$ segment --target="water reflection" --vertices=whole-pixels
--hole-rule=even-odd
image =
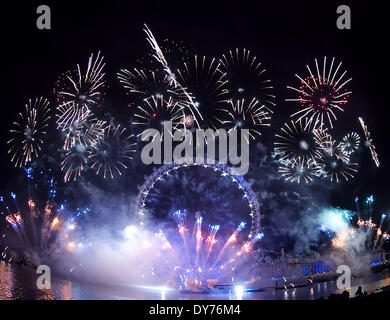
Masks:
[[[322,297],[326,299],[332,293],[338,292],[335,281],[314,284],[307,287],[297,288],[286,290],[278,290],[270,289],[263,292],[256,292],[248,293],[242,288],[238,286],[231,293],[205,294],[181,294],[174,290],[164,289],[160,288],[125,286],[102,286],[79,283],[56,278],[52,280],[52,290],[38,290],[36,286],[36,280],[38,276],[34,270],[19,266],[0,263],[0,300],[20,299],[31,300],[51,300],[56,299],[69,300],[73,299],[80,300],[86,299],[95,300],[110,299],[108,300],[127,299],[139,300],[144,299],[158,299],[167,300],[178,299],[231,300],[246,299],[267,300],[271,299],[286,300],[318,299]],[[381,287],[390,285],[390,273],[384,272],[370,275],[365,278],[355,279],[352,280],[352,288],[349,290],[352,296],[356,291],[358,286],[362,286],[363,291],[371,292]]]

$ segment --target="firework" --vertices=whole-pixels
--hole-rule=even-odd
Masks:
[[[61,164],[61,169],[64,173],[64,181],[67,182],[72,180],[76,181],[77,179],[86,168],[88,158],[91,152],[85,145],[81,144],[73,144],[70,149],[66,151],[64,158]]]
[[[51,259],[64,254],[63,248],[63,243],[65,239],[69,238],[67,224],[61,216],[61,209],[57,207],[53,200],[54,200],[53,192],[49,192],[49,197],[42,202],[31,198],[22,206],[17,202],[15,194],[11,193],[15,209],[4,205],[3,201],[1,201],[8,214],[5,221],[11,226],[16,238],[11,234],[9,235],[12,240],[9,244],[13,247],[13,251],[21,250],[23,255],[18,258],[23,258],[25,262],[31,263],[33,265],[39,265]]]
[[[56,83],[54,91],[56,95],[59,106],[64,106],[71,105],[77,109],[83,109],[85,108],[90,109],[99,106],[103,99],[104,93],[105,83],[103,69],[106,64],[102,62],[104,58],[99,51],[95,59],[93,54],[90,55],[85,73],[82,72],[79,64],[77,64],[76,70],[67,72],[63,75],[60,78]]]
[[[305,160],[299,157],[291,161],[289,160],[285,161],[281,161],[281,164],[279,168],[279,173],[284,177],[286,181],[291,182],[295,182],[299,183],[302,181],[306,183],[310,183],[317,176],[318,166],[316,162],[312,159]]]
[[[128,134],[126,128],[123,128],[119,125],[112,124],[105,130],[103,138],[93,145],[92,152],[88,159],[92,162],[91,168],[95,170],[96,174],[102,174],[104,178],[109,177],[112,179],[117,175],[122,175],[123,170],[127,169],[126,162],[132,158],[131,155],[135,150],[136,143],[132,143],[133,135]]]
[[[177,70],[177,79],[185,88],[192,99],[192,102],[201,115],[199,117],[202,122],[199,126],[207,128],[211,127],[215,127],[216,121],[216,111],[227,103],[227,95],[226,82],[227,84],[226,76],[219,69],[220,64],[215,58],[209,59],[204,56],[202,58],[195,55],[193,60],[189,62],[184,62],[182,66]],[[183,103],[188,103],[184,96]]]
[[[225,117],[218,120],[220,123],[228,126],[229,130],[236,129],[249,129],[249,137],[252,139],[256,139],[256,137],[261,136],[261,127],[266,126],[270,126],[270,122],[272,111],[267,107],[254,98],[249,102],[244,99],[234,102],[229,100],[228,106],[225,110]]]
[[[172,98],[166,99],[162,96],[159,98],[152,97],[148,99],[145,99],[143,104],[137,107],[134,115],[135,119],[132,124],[136,125],[147,130],[144,130],[147,134],[148,128],[152,134],[152,130],[157,130],[161,135],[161,139],[163,136],[164,121],[171,121],[174,129],[176,129],[183,124],[184,115],[183,108],[176,102]],[[157,135],[156,133],[153,137],[153,140]]]
[[[340,144],[340,146],[342,150],[342,152],[348,156],[350,156],[353,152],[357,150],[360,144],[360,137],[357,133],[353,132],[352,132],[343,137],[342,141]]]
[[[374,143],[373,145],[373,140],[369,131],[368,132],[368,127],[365,125],[364,120],[360,117],[359,116],[359,121],[364,132],[366,140],[366,143],[370,150],[372,158],[378,168],[380,165],[380,164],[377,153],[376,154]]]
[[[296,163],[298,158],[305,163],[311,160],[313,161],[318,150],[318,146],[315,141],[315,136],[313,131],[317,128],[317,123],[306,118],[303,120],[301,119],[296,122],[292,121],[283,125],[279,133],[275,135],[277,139],[275,143],[275,152],[280,156],[281,160],[288,160],[291,164]]]
[[[317,153],[316,157],[316,161],[318,165],[317,176],[323,176],[333,182],[333,181],[340,182],[342,179],[346,181],[353,178],[357,171],[357,163],[351,162],[349,158],[343,153],[339,145],[337,146],[333,145],[328,151],[324,149]]]
[[[353,78],[345,79],[346,71],[342,72],[340,69],[342,62],[335,66],[335,58],[333,58],[328,69],[326,57],[324,57],[322,71],[316,58],[315,60],[316,72],[315,76],[310,68],[307,64],[306,66],[309,72],[310,76],[303,78],[296,74],[294,75],[301,81],[298,88],[290,86],[286,87],[298,94],[298,98],[285,99],[289,101],[299,102],[301,106],[301,110],[293,114],[292,117],[298,117],[298,120],[307,116],[321,123],[328,122],[331,128],[333,128],[333,124],[332,120],[337,120],[335,111],[344,111],[342,106],[346,104],[350,95],[352,92],[347,90],[346,86]]]
[[[131,71],[126,69],[122,69],[117,75],[119,80],[123,85],[130,95],[133,96],[135,101],[143,100],[152,97],[159,98],[162,96],[168,97],[171,96],[175,96],[178,94],[175,88],[168,79],[168,75],[163,75],[150,71],[135,68]]]
[[[228,81],[227,86],[229,90],[229,94],[236,99],[250,99],[255,98],[263,104],[270,108],[275,105],[274,101],[276,97],[272,94],[273,88],[270,80],[265,78],[265,72],[266,72],[258,58],[251,53],[250,50],[236,48],[235,50],[231,50],[225,54],[223,54],[220,60],[221,64],[220,70],[226,74]]]
[[[14,128],[10,130],[12,138],[7,142],[10,146],[8,153],[11,155],[11,161],[18,167],[24,166],[38,157],[38,153],[42,148],[43,144],[43,140],[49,125],[50,115],[49,103],[46,99],[38,98],[33,101],[30,98],[29,103],[25,105],[25,112],[19,114],[20,118],[19,122],[14,122]]]
[[[388,235],[382,230],[382,224],[383,220],[386,216],[382,214],[381,223],[379,226],[370,219],[364,220],[359,217],[355,221],[355,217],[359,215],[350,211],[337,208],[327,208],[321,213],[320,220],[322,224],[321,230],[327,234],[329,238],[332,238],[331,243],[335,249],[348,251],[348,254],[359,254],[358,259],[361,260],[363,259],[362,253],[367,252],[367,249],[376,253],[378,248],[383,248],[383,244],[387,239]],[[372,258],[371,254],[369,257],[372,262]]]
[[[246,227],[246,223],[245,222],[241,222],[233,233],[229,236],[224,245],[220,251],[213,265],[214,267],[219,262],[225,252],[227,248],[237,242],[237,238],[239,233]]]
[[[344,151],[344,147],[343,143],[337,143],[330,134],[326,128],[325,130],[322,126],[314,130],[315,141],[319,149],[316,153],[316,158],[321,158],[325,154],[327,154],[333,157],[333,156],[342,161],[346,163],[350,163],[350,157]]]
[[[206,251],[207,253],[205,261],[204,265],[205,264],[206,265],[210,256],[211,252],[212,252],[214,247],[217,242],[216,235],[220,228],[220,226],[218,225],[211,225],[210,227],[209,225],[209,230],[208,235],[205,240],[206,244]]]
[[[137,197],[135,210],[140,220],[140,224],[143,228],[148,222],[144,219],[146,215],[152,214],[152,210],[147,210],[147,203],[152,203],[154,196],[152,191],[156,186],[158,181],[162,181],[170,173],[180,169],[195,166],[203,167],[226,178],[228,182],[234,182],[243,193],[243,200],[248,201],[250,212],[249,216],[251,220],[249,235],[245,236],[242,231],[249,225],[244,221],[238,224],[235,230],[229,231],[219,225],[205,225],[206,219],[197,211],[192,217],[184,210],[177,210],[173,215],[175,223],[169,234],[164,232],[164,238],[160,234],[159,239],[163,240],[148,248],[148,255],[156,254],[157,261],[153,263],[153,275],[164,266],[165,274],[173,274],[172,277],[178,286],[184,289],[196,291],[202,289],[209,279],[218,279],[226,277],[222,280],[235,281],[231,278],[245,277],[241,267],[245,266],[248,259],[253,258],[256,250],[255,242],[261,241],[259,207],[256,197],[250,187],[241,176],[233,175],[231,169],[221,164],[213,164],[187,163],[183,162],[166,165],[156,170],[140,189]],[[247,237],[247,244],[242,243]],[[230,276],[230,280],[224,279]]]
[[[101,121],[91,117],[91,116],[81,121],[81,122],[77,121],[62,131],[64,138],[64,142],[63,149],[68,150],[75,145],[82,145],[86,147],[90,147],[100,139],[102,138],[107,127],[106,121]]]
[[[182,256],[175,254],[175,264],[168,260],[164,262],[174,267],[174,272],[178,273],[180,285],[191,290],[197,290],[205,285],[205,280],[210,277],[222,271],[226,274],[230,272],[228,270],[234,271],[236,262],[235,257],[240,256],[242,252],[247,253],[252,252],[254,244],[262,239],[264,235],[255,237],[251,240],[246,242],[243,246],[237,246],[239,235],[246,226],[246,222],[241,222],[235,230],[225,238],[225,241],[220,243],[217,234],[220,229],[220,225],[209,225],[207,235],[203,235],[203,218],[198,212],[195,216],[194,230],[191,237],[188,233],[188,227],[186,223],[187,213],[183,210],[179,210],[174,213],[175,218],[178,223],[177,230],[182,240],[186,255]],[[168,241],[164,235],[164,242],[170,245],[163,245],[163,249],[167,248],[171,248],[173,253],[177,252],[177,246],[174,242]],[[221,234],[220,239],[226,237]]]
[[[57,107],[57,128],[60,130],[65,131],[72,127],[84,122],[87,118],[91,116],[91,113],[88,107],[85,106],[79,107],[74,103],[70,104],[64,105]]]

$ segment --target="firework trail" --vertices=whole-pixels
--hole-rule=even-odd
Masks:
[[[166,99],[162,96],[159,98],[152,97],[148,99],[145,99],[143,104],[137,107],[136,111],[135,111],[133,124],[142,128],[147,128],[143,131],[146,135],[148,132],[152,135],[155,129],[160,133],[162,139],[163,139],[164,129],[164,121],[171,121],[172,123],[173,129],[176,129],[183,125],[183,120],[185,117],[184,113],[183,108],[179,103],[175,101],[171,98]],[[156,132],[153,136],[153,141],[158,135]],[[169,133],[172,135],[172,132]],[[138,136],[142,134],[140,133]]]
[[[188,226],[186,222],[187,214],[185,210],[177,210],[173,215],[177,223],[177,230],[183,244],[186,254],[181,256],[179,255],[174,255],[175,261],[170,261],[168,256],[165,254],[168,259],[163,262],[170,267],[172,272],[178,276],[180,287],[196,291],[205,286],[207,281],[221,272],[226,276],[235,269],[234,267],[235,257],[252,252],[254,244],[262,239],[264,235],[260,234],[254,237],[237,248],[238,236],[245,227],[247,223],[241,222],[233,233],[230,234],[222,246],[217,246],[218,243],[217,234],[220,229],[220,225],[209,225],[207,236],[203,236],[203,218],[199,212],[195,215],[195,221],[192,236],[188,234]],[[164,240],[163,250],[168,248],[173,252],[177,252],[178,248],[176,243],[168,240],[165,236],[161,237],[161,230],[158,237]],[[162,254],[157,255],[159,258]],[[225,236],[221,235],[221,239]],[[228,254],[227,249],[230,248]]]
[[[228,99],[226,85],[227,82],[226,75],[219,70],[220,64],[215,58],[198,57],[196,54],[193,59],[188,62],[184,62],[177,71],[177,76],[178,80],[184,87],[186,91],[191,96],[193,105],[199,110],[202,123],[198,124],[198,127],[203,127],[207,128],[216,126],[216,112],[219,108],[223,108]],[[189,103],[187,98],[185,92],[180,100],[184,105]]]
[[[353,132],[351,133],[349,133],[345,136],[344,136],[340,145],[342,151],[345,155],[349,156],[359,148],[360,142],[360,137],[357,133]]]
[[[42,148],[45,135],[49,125],[50,115],[49,103],[46,99],[38,98],[33,101],[30,98],[29,103],[25,105],[25,112],[19,114],[20,118],[19,122],[13,122],[14,128],[10,130],[12,137],[7,143],[10,145],[8,152],[11,156],[11,162],[17,167],[25,166],[38,157],[38,153]]]
[[[228,81],[227,86],[231,97],[238,100],[243,98],[250,99],[255,98],[270,109],[274,106],[275,97],[272,93],[273,87],[270,80],[264,77],[266,72],[258,58],[251,53],[249,49],[235,49],[223,54],[220,60],[221,65],[220,68],[223,73],[225,73]]]
[[[145,23],[144,27],[144,31],[147,35],[147,40],[151,46],[155,53],[153,56],[156,60],[162,66],[164,71],[168,75],[168,80],[172,83],[174,87],[180,90],[180,91],[187,101],[186,105],[189,109],[190,114],[196,119],[201,116],[200,112],[198,111],[192,98],[188,93],[184,87],[177,81],[176,76],[171,70],[167,61],[161,49],[152,33]]]
[[[365,203],[368,209],[369,217],[370,222],[372,220],[373,210],[374,196],[372,195],[370,196],[369,196],[365,199]]]
[[[318,176],[318,171],[321,169],[313,159],[304,160],[303,158],[299,157],[292,160],[284,160],[280,161],[279,172],[285,179],[286,181],[291,182],[295,182],[299,183],[303,180],[306,184],[312,182],[314,178]]]
[[[186,257],[186,261],[188,264],[189,258],[189,253],[187,235],[188,230],[186,222],[186,216],[187,214],[185,210],[176,210],[173,215],[177,221],[178,225],[177,224],[178,231],[180,235],[185,249]]]
[[[105,84],[103,69],[105,65],[103,56],[101,56],[99,51],[95,59],[93,54],[90,55],[85,73],[82,72],[79,64],[77,64],[76,70],[67,72],[61,76],[59,80],[56,82],[54,92],[57,98],[57,101],[60,107],[72,105],[75,109],[81,109],[85,108],[90,109],[99,106],[103,99]]]
[[[199,258],[202,242],[203,238],[202,231],[202,225],[203,217],[199,216],[196,219],[196,224],[195,228],[196,232],[195,239],[196,237],[196,252],[195,265],[198,266],[199,266]]]
[[[122,176],[123,170],[127,170],[126,162],[132,159],[131,154],[135,152],[135,147],[136,143],[131,141],[134,136],[128,133],[126,129],[118,125],[111,124],[105,131],[103,138],[93,145],[92,151],[89,159],[92,163],[91,168],[95,170],[96,174],[102,174],[104,178],[109,177],[112,179],[116,176]]]
[[[175,71],[180,68],[182,64],[190,60],[190,55],[188,50],[185,45],[182,41],[176,41],[168,39],[163,39],[161,42],[161,50],[166,58],[167,62],[171,69]],[[161,65],[160,63],[158,69],[161,70]],[[155,58],[153,62],[156,62]]]
[[[222,248],[217,257],[217,258],[214,263],[213,266],[217,265],[217,264],[220,260],[228,247],[233,244],[236,243],[238,234],[246,227],[246,223],[245,222],[241,222],[236,229],[229,237]]]
[[[382,225],[387,216],[382,213],[379,227],[375,222],[373,222],[371,217],[367,220],[363,220],[360,216],[356,223],[358,230],[359,230],[365,233],[367,239],[366,243],[368,243],[368,249],[375,250],[379,249],[383,247],[384,242],[390,239],[390,235],[387,231],[383,231]],[[369,197],[370,198],[373,196]]]
[[[157,41],[151,31],[145,23],[144,25],[144,32],[145,32],[147,36],[147,40],[151,46],[155,53],[153,56],[156,60],[161,65],[168,76],[170,81],[174,84],[175,87],[181,87],[179,83],[176,80],[176,78],[174,74],[171,70],[165,57]]]
[[[297,163],[300,158],[305,167],[309,161],[314,161],[315,156],[318,151],[318,144],[316,143],[314,131],[317,128],[318,124],[311,119],[305,118],[296,122],[292,121],[283,125],[279,133],[275,135],[277,139],[275,142],[275,153],[280,156],[281,160],[286,160],[290,162],[290,164]]]
[[[206,266],[211,253],[217,241],[216,236],[216,235],[220,228],[220,225],[211,225],[210,227],[209,225],[209,230],[207,238],[205,239],[206,245],[206,249],[207,255],[205,259],[203,267],[205,267]]]
[[[366,140],[366,143],[370,150],[372,158],[378,168],[380,165],[380,164],[377,153],[376,153],[374,144],[369,131],[368,130],[367,126],[365,125],[364,120],[360,117],[359,116],[359,121],[364,132]]]
[[[334,58],[333,57],[328,70],[327,63],[327,58],[324,56],[322,71],[317,59],[315,59],[316,71],[316,75],[314,75],[310,67],[306,65],[310,75],[305,78],[303,78],[296,74],[294,75],[300,80],[300,84],[298,88],[287,86],[287,88],[292,90],[299,95],[297,98],[285,99],[288,101],[299,102],[301,106],[301,110],[293,114],[292,117],[298,117],[299,120],[307,116],[316,121],[320,121],[322,126],[326,121],[333,128],[333,120],[337,120],[335,111],[344,111],[342,106],[346,104],[350,95],[352,92],[345,88],[352,78],[345,80],[346,71],[340,71],[341,61],[336,67]]]
[[[179,98],[178,87],[175,87],[167,73],[161,71],[161,64],[155,59],[153,55],[149,54],[136,61],[142,67],[137,67],[130,69],[121,69],[117,76],[127,93],[132,99],[129,106],[133,106],[136,103],[153,96],[157,98],[161,96]],[[182,44],[166,39],[162,41],[161,50],[166,56],[168,60],[168,64],[175,70],[184,62],[187,61],[188,52]]]
[[[249,102],[244,99],[239,100],[235,102],[231,100],[229,101],[228,106],[225,110],[225,116],[219,120],[220,123],[227,126],[230,130],[239,128],[240,129],[249,129],[249,137],[254,140],[258,137],[262,135],[260,129],[264,126],[270,126],[270,122],[272,111],[267,107],[254,98]]]

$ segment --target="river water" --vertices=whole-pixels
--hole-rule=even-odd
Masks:
[[[33,270],[22,266],[11,265],[0,262],[0,300],[20,299],[31,300],[41,299],[80,300],[146,300],[153,299],[174,300],[178,299],[227,300],[251,299],[264,300],[274,299],[283,300],[310,300],[317,299],[322,297],[326,299],[331,293],[339,293],[336,286],[336,282],[332,281],[321,283],[317,283],[307,287],[285,290],[277,290],[271,289],[261,292],[243,293],[237,290],[232,293],[204,294],[183,294],[176,291],[164,288],[146,287],[137,287],[129,285],[117,286],[95,285],[65,280],[58,278],[52,278],[52,286],[51,290],[39,290],[36,286],[36,280],[38,276]],[[381,287],[390,286],[390,270],[379,272],[365,277],[352,280],[352,287],[350,291],[351,295],[355,293],[359,285],[362,285],[363,289],[369,293]]]

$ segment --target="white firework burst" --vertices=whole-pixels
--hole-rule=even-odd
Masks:
[[[343,180],[346,181],[353,179],[357,171],[358,164],[350,161],[349,157],[344,155],[340,147],[336,146],[337,147],[332,148],[332,152],[328,152],[324,149],[317,154],[316,161],[318,165],[318,169],[316,173],[318,176],[322,176],[332,182],[339,182]]]
[[[152,97],[144,100],[142,105],[137,106],[134,116],[133,124],[143,129],[143,133],[147,134],[148,133],[153,134],[153,139],[155,139],[158,135],[155,130],[158,132],[162,140],[164,132],[164,121],[172,121],[172,129],[177,129],[184,124],[183,119],[185,119],[184,108],[176,101],[171,98],[166,99],[162,96],[158,98]],[[171,136],[172,132],[170,132]]]
[[[59,106],[72,105],[78,109],[87,108],[89,109],[93,107],[99,106],[103,99],[104,93],[105,83],[103,69],[105,65],[103,61],[104,57],[98,52],[95,60],[93,54],[90,55],[85,73],[82,72],[79,63],[75,71],[69,71],[62,75],[56,83],[54,91],[56,95]]]
[[[153,96],[153,97],[158,98],[164,95],[167,99],[170,95],[174,97],[178,95],[178,89],[173,86],[167,75],[162,75],[158,73],[151,71],[134,68],[132,71],[126,69],[122,69],[117,75],[120,82],[128,92],[130,96],[134,97],[134,101],[143,100]]]
[[[214,58],[199,57],[195,55],[193,60],[184,63],[177,71],[177,79],[183,86],[192,99],[191,103],[198,109],[201,123],[197,125],[206,128],[211,127],[215,128],[216,117],[216,113],[228,100],[226,85],[227,82],[226,75],[219,70],[220,63]],[[180,101],[187,106],[190,102],[183,93]]]
[[[66,151],[64,159],[61,164],[61,169],[64,173],[64,181],[67,182],[72,180],[75,181],[87,167],[87,161],[90,154],[90,150],[85,146],[81,144],[74,144],[70,149]]]
[[[295,122],[294,120],[284,124],[281,128],[279,133],[275,135],[277,139],[275,142],[275,151],[281,160],[288,160],[292,163],[296,162],[299,157],[302,161],[307,162],[310,160],[314,160],[315,156],[318,151],[318,145],[316,142],[314,131],[317,127],[318,123],[315,123],[312,119],[305,118]]]
[[[24,166],[38,157],[38,153],[42,148],[43,144],[43,140],[46,134],[49,125],[50,115],[49,103],[48,100],[41,97],[34,100],[29,100],[25,107],[25,112],[19,114],[20,121],[13,123],[14,127],[10,131],[12,138],[6,142],[10,145],[8,152],[11,156],[11,161],[15,166],[20,167]]]
[[[292,161],[288,160],[284,161],[284,160],[280,161],[279,172],[285,179],[286,181],[300,183],[301,181],[307,183],[313,182],[314,178],[318,176],[318,170],[320,169],[315,161],[311,159],[307,160],[299,157],[292,160]]]
[[[221,64],[220,70],[225,73],[228,81],[227,86],[230,95],[235,99],[249,99],[256,98],[260,103],[265,105],[269,108],[275,107],[275,96],[273,93],[273,86],[270,80],[266,78],[266,71],[262,64],[256,56],[252,54],[250,50],[237,48],[224,54],[223,54],[220,60]]]
[[[270,123],[272,112],[268,107],[262,104],[254,98],[248,102],[244,99],[239,100],[235,101],[230,100],[228,104],[227,103],[227,108],[222,110],[224,112],[224,116],[218,120],[221,124],[227,126],[229,130],[236,129],[245,129],[249,130],[249,136],[252,140],[262,135],[261,132],[261,128],[265,126],[270,126]]]
[[[91,147],[98,140],[103,137],[104,133],[107,128],[107,124],[106,121],[98,120],[95,118],[88,117],[80,122],[76,122],[72,125],[62,130],[64,137],[64,142],[63,149],[68,150],[74,145],[83,145],[86,147]]]
[[[342,152],[348,156],[349,156],[359,148],[360,142],[360,137],[357,133],[353,132],[352,133],[348,133],[348,134],[344,136],[340,144],[340,145]]]

